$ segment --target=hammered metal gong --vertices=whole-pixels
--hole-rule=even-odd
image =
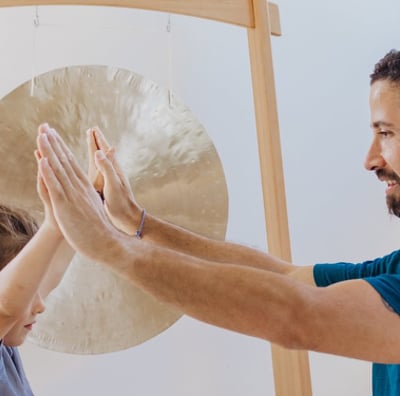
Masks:
[[[34,153],[38,125],[46,121],[57,129],[85,169],[87,165],[86,129],[98,125],[117,152],[119,160],[130,182],[138,203],[154,215],[201,234],[217,239],[225,238],[228,213],[227,187],[222,166],[214,146],[203,127],[189,109],[167,90],[131,71],[103,66],[74,66],[51,71],[36,77],[34,88],[29,80],[0,100],[0,156],[1,176],[0,180],[1,202],[29,210],[41,222],[44,210],[36,192],[36,178],[37,168]],[[56,351],[80,354],[106,353],[132,347],[157,335],[169,327],[180,318],[181,314],[162,304],[102,266],[76,254],[60,285],[46,299],[46,311],[41,315],[28,339],[39,346]]]

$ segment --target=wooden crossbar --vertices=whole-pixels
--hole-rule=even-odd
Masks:
[[[120,0],[116,1],[110,0],[0,0],[0,7],[35,6],[42,5],[82,5],[107,6],[133,8],[194,16],[218,21],[246,27],[254,27],[254,15],[251,0],[245,0],[162,0]],[[273,3],[269,3],[269,12],[271,19],[271,34],[277,36],[281,35],[279,15],[279,10],[277,5]]]

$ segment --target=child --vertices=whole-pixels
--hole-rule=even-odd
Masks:
[[[24,373],[17,347],[23,343],[27,335],[35,324],[36,316],[45,310],[43,300],[60,281],[74,253],[64,239],[54,218],[47,192],[42,181],[38,176],[37,190],[44,205],[45,213],[44,220],[40,228],[32,217],[24,211],[0,204],[0,374],[0,396],[33,396],[32,391]],[[41,157],[37,152],[36,157]]]

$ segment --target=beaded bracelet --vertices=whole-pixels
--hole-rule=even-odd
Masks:
[[[146,216],[146,210],[144,209],[143,208],[141,216],[141,220],[138,228],[135,234],[135,236],[137,239],[141,239],[142,237],[143,229]]]

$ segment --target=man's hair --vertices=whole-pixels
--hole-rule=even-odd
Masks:
[[[370,76],[370,84],[372,85],[375,81],[380,80],[388,80],[394,82],[400,82],[400,51],[392,49],[380,60],[376,64],[373,72]]]
[[[0,270],[4,268],[22,249],[34,235],[38,229],[37,221],[24,210],[12,208],[8,206],[0,204]]]

